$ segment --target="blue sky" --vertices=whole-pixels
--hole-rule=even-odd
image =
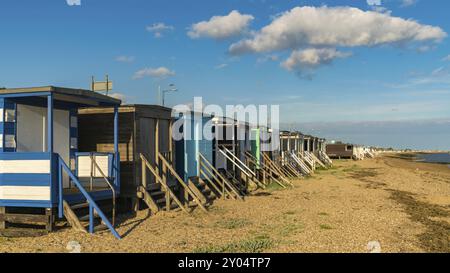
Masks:
[[[448,14],[450,3],[440,0],[299,1],[245,0],[214,1],[204,0],[125,1],[113,0],[81,0],[81,5],[70,6],[63,0],[40,1],[4,0],[0,5],[0,37],[0,86],[12,87],[50,85],[88,88],[91,75],[101,79],[107,73],[115,83],[115,93],[121,94],[128,103],[156,103],[157,86],[175,83],[180,91],[167,97],[168,104],[173,105],[192,101],[193,96],[203,96],[205,103],[224,104],[280,104],[282,121],[287,127],[314,132],[327,125],[327,136],[333,138],[332,132],[345,141],[364,142],[353,130],[339,131],[343,124],[381,122],[386,125],[378,130],[378,134],[390,135],[392,121],[415,129],[425,122],[443,130],[439,134],[430,129],[434,136],[440,135],[433,145],[421,138],[411,143],[412,147],[450,149],[449,133],[450,107],[450,57],[449,37],[450,25]],[[331,35],[337,41],[314,42],[331,37],[325,32],[330,29],[327,20],[322,20],[310,29],[298,29],[292,19],[307,14],[304,6],[310,6],[332,22],[335,15],[337,24]],[[266,35],[260,30],[277,20],[292,23],[290,35],[283,44],[279,36]],[[233,11],[237,12],[236,18],[226,21],[230,28],[218,33],[210,32],[214,16],[228,16]],[[401,138],[394,138],[381,141],[373,138],[366,144],[402,146]],[[352,38],[367,31],[368,39],[362,42],[347,38],[349,32]],[[343,13],[357,15],[346,23],[340,19]],[[240,44],[243,49],[236,53],[230,47]],[[392,23],[391,18],[401,19],[400,23]],[[408,19],[415,20],[415,25],[410,25]],[[270,35],[278,35],[274,27]],[[403,138],[416,133],[409,131]],[[203,26],[194,24],[204,22]]]

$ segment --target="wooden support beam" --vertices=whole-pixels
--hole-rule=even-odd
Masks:
[[[52,232],[54,227],[54,219],[53,208],[47,208],[45,212],[46,212],[45,217],[46,215],[46,229],[48,232]]]
[[[87,233],[87,231],[84,226],[83,226],[74,212],[71,208],[69,204],[65,201],[63,201],[64,212],[64,216],[65,216],[67,221],[72,228],[73,228],[77,231]]]
[[[170,196],[175,202],[184,212],[189,213],[189,211],[183,205],[177,197],[169,187],[163,183],[162,179],[159,175],[155,167],[154,169],[150,164],[141,153],[141,159],[144,163],[145,161],[146,166],[152,173],[155,177],[158,184],[159,182],[162,186],[162,190],[165,192],[168,192]]]
[[[175,177],[175,178],[179,183],[189,194],[197,204],[203,211],[207,212],[207,210],[200,200],[198,196],[191,190],[191,188],[186,185],[186,184],[180,177],[175,170],[160,153],[159,156],[159,157],[163,165],[166,165],[167,169],[170,171],[171,175]],[[188,183],[193,183],[190,181],[188,181]]]
[[[2,230],[6,228],[6,222],[4,218],[2,218],[2,216],[4,217],[6,213],[6,208],[4,207],[0,207],[0,230]]]
[[[210,175],[215,178],[218,183],[218,184],[222,186],[222,191],[226,191],[222,194],[228,193],[231,197],[232,196],[231,191],[235,194],[237,198],[243,200],[243,199],[238,190],[235,186],[224,177],[223,176],[200,152],[199,157],[199,161],[201,166],[205,167],[205,171],[206,169]]]
[[[148,207],[153,213],[155,213],[159,212],[159,208],[157,204],[144,187],[140,187],[139,189],[139,193],[142,195],[141,197]]]

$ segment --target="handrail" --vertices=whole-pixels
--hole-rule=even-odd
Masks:
[[[215,174],[223,181],[224,185],[224,189],[226,184],[234,193],[238,198],[243,200],[243,199],[236,188],[232,185],[229,182],[221,173],[217,171],[217,170],[200,152],[199,155],[202,160],[202,161],[206,162],[206,164],[212,171]],[[228,188],[227,191],[229,192]]]
[[[256,174],[250,169],[240,160],[234,160],[227,155],[222,149],[219,149],[219,152],[223,154],[226,158],[230,160],[247,176],[256,176]],[[248,173],[249,171],[251,174],[251,175]],[[241,163],[242,164],[237,164],[237,163]],[[245,168],[245,169],[243,168],[244,166]]]
[[[256,176],[256,173],[254,172],[244,163],[234,154],[228,149],[225,147],[222,148],[231,155],[233,159],[237,160],[239,162],[246,168],[255,176]]]
[[[289,185],[292,186],[294,185],[290,182],[290,181],[285,178],[283,174],[279,171],[278,166],[275,166],[274,162],[266,155],[262,152],[261,151],[262,158],[263,156],[265,166],[271,170],[274,173],[279,176],[279,178]],[[266,163],[267,161],[267,165]]]
[[[281,187],[286,188],[286,186],[277,179],[269,172],[266,169],[266,165],[260,163],[261,171],[262,169],[265,174],[268,173],[268,176],[272,178],[275,182],[281,186]],[[250,157],[247,153],[246,155],[247,159],[248,160],[256,166],[256,162],[252,159],[253,157],[254,156]]]
[[[63,200],[62,174],[63,169],[67,173],[72,181],[87,200],[89,204],[89,208],[90,224],[89,228],[91,233],[93,233],[93,216],[94,209],[111,232],[117,239],[121,239],[120,235],[117,232],[106,216],[103,213],[88,192],[86,191],[77,178],[70,169],[60,156],[59,156],[58,160],[59,170],[59,205],[62,206]],[[62,218],[61,212],[62,211],[60,206],[60,217]]]
[[[176,196],[170,189],[167,184],[164,183],[162,179],[157,172],[156,168],[153,168],[143,154],[140,154],[141,161],[151,172],[155,177],[156,181],[161,184],[165,191],[169,193],[169,195],[177,204],[184,212],[189,213],[188,211],[179,200]],[[146,169],[143,170],[146,171]]]
[[[183,187],[193,198],[194,200],[199,206],[203,211],[207,212],[207,209],[204,207],[199,198],[187,184],[186,186],[186,184],[176,172],[175,170],[168,162],[160,152],[158,155],[159,158],[163,163],[169,170],[175,178]],[[188,180],[188,184],[189,183],[193,184],[192,181]]]
[[[292,151],[290,155],[298,165],[308,173],[306,174],[310,174],[313,171],[307,167],[306,164],[304,164]]]
[[[99,166],[96,161],[95,156],[91,153],[90,155],[92,163],[93,163],[94,167],[98,170],[105,181],[110,188],[112,192],[113,196],[112,203],[113,203],[112,220],[112,225],[115,226],[116,207],[116,191],[114,187],[107,178],[104,173]]]

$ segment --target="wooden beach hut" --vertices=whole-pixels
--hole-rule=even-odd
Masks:
[[[333,159],[354,159],[356,155],[356,149],[355,145],[339,142],[335,142],[337,143],[331,143],[327,144],[326,148],[326,152],[329,157]]]
[[[170,192],[178,192],[180,186],[175,178],[166,179],[166,185],[161,185],[159,178],[161,178],[160,167],[166,163],[174,170],[174,147],[172,139],[172,110],[163,106],[135,104],[133,105],[123,105],[119,107],[119,123],[122,124],[118,135],[120,158],[121,180],[121,208],[125,211],[138,210],[142,199],[154,213],[167,208],[167,204],[174,206],[170,196]],[[84,150],[94,150],[107,153],[113,149],[114,137],[112,133],[112,124],[104,121],[109,119],[113,114],[113,108],[87,108],[79,110],[79,126],[82,130],[79,137],[79,146]],[[151,167],[153,171],[157,172],[158,177],[148,169],[147,164]]]
[[[94,232],[94,216],[98,216],[116,237],[120,237],[114,228],[115,208],[115,200],[120,194],[121,185],[120,176],[118,140],[119,123],[118,116],[118,106],[122,103],[118,100],[89,90],[73,89],[49,86],[30,88],[0,89],[0,230],[7,230],[15,224],[34,223],[43,223],[48,231],[52,230],[57,217],[61,218],[65,217],[72,226],[85,230],[75,211],[81,209],[88,209],[89,232]],[[78,126],[78,109],[83,107],[109,107],[113,109],[110,118],[103,121],[111,124],[112,144],[109,152],[100,152],[96,149],[83,150],[79,146],[79,135],[84,133]],[[113,205],[112,221],[104,214],[99,204],[105,200]]]

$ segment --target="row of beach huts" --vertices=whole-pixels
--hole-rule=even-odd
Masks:
[[[132,214],[140,210],[148,210],[153,214],[166,210],[179,210],[188,213],[197,208],[206,212],[215,199],[226,199],[244,201],[247,195],[258,189],[264,189],[273,184],[283,188],[292,187],[292,180],[313,174],[317,168],[329,168],[333,165],[332,158],[346,158],[359,159],[376,156],[371,149],[343,143],[327,143],[324,139],[296,132],[274,131],[270,128],[250,124],[229,118],[212,116],[204,113],[188,112],[173,114],[172,109],[153,105],[122,105],[120,100],[89,90],[50,87],[0,89],[0,235],[11,236],[27,236],[31,233],[47,233],[53,231],[57,223],[66,223],[75,229],[92,233],[102,229],[109,229],[114,236],[121,238],[115,228],[123,218],[117,215]],[[173,123],[179,123],[182,137],[174,138]],[[202,137],[206,132],[210,132],[212,137]],[[189,131],[190,138],[183,137]]]

